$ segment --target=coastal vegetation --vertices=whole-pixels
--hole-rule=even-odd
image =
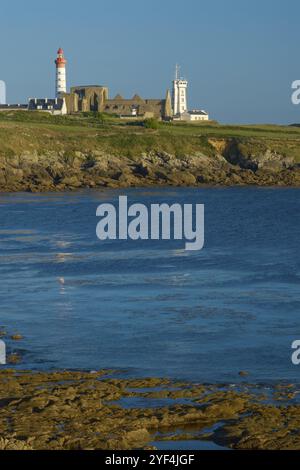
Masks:
[[[221,125],[215,122],[204,123],[160,122],[153,119],[142,121],[131,119],[123,119],[102,113],[84,113],[67,116],[53,116],[47,113],[18,111],[0,112],[0,190],[17,190],[72,189],[78,187],[99,187],[139,186],[160,184],[183,185],[212,184],[265,184],[300,185],[300,178],[298,164],[300,160],[300,128],[296,126],[252,125]],[[63,165],[67,173],[74,183],[63,183]],[[55,173],[55,167],[60,167],[60,174]],[[45,177],[42,182],[42,172]]]
[[[245,143],[250,142],[253,147],[263,144],[278,151],[282,150],[288,156],[294,156],[295,160],[300,162],[300,128],[296,126],[254,125],[221,125],[215,122],[208,123],[160,122],[152,118],[144,121],[123,119],[103,113],[82,113],[77,115],[59,116],[38,112],[12,111],[0,113],[0,153],[4,153],[9,148],[11,152],[33,148],[44,151],[48,149],[60,148],[62,144],[66,146],[66,150],[83,145],[86,150],[87,141],[90,149],[101,146],[108,150],[123,152],[127,150],[136,154],[141,151],[155,150],[168,151],[181,149],[187,151],[198,150],[204,147],[207,151],[207,144],[210,138],[236,138]]]

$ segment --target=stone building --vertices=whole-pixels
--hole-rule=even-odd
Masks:
[[[168,90],[165,99],[144,99],[136,94],[130,99],[125,99],[119,94],[113,99],[109,99],[109,91],[107,87],[101,86],[77,86],[71,88],[71,92],[64,95],[66,102],[68,113],[85,112],[93,111],[94,112],[103,112],[120,116],[121,117],[136,117],[147,118],[154,117],[160,119],[169,119],[173,116],[172,107],[171,96]]]
[[[68,112],[87,112],[91,111],[96,112],[102,112],[103,107],[104,103],[108,98],[108,88],[103,86],[91,85],[93,86],[80,86],[72,87],[69,96],[69,100],[67,94],[67,100]]]

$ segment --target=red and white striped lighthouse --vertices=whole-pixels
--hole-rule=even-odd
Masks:
[[[66,66],[67,62],[64,56],[64,52],[62,48],[59,48],[58,52],[57,53],[57,59],[55,60],[56,68],[56,97],[60,97],[60,95],[67,92],[66,75]]]

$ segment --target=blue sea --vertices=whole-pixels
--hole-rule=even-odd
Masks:
[[[9,351],[21,352],[22,358],[21,369],[117,369],[128,377],[158,376],[212,383],[238,383],[241,379],[239,371],[248,371],[250,383],[271,383],[281,381],[300,382],[300,368],[291,363],[291,343],[300,337],[300,189],[223,188],[187,189],[93,190],[46,194],[0,194],[0,324],[10,334],[18,332],[25,337],[21,342],[8,341]],[[99,241],[96,235],[96,209],[102,202],[117,203],[119,195],[127,195],[129,203],[205,204],[205,247],[199,252],[185,251],[183,241]]]

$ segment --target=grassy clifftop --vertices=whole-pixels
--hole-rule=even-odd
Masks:
[[[158,185],[195,186],[204,184],[215,185],[267,185],[300,186],[300,128],[296,127],[263,125],[241,126],[228,126],[211,123],[192,124],[184,123],[160,123],[151,120],[146,122],[128,121],[100,114],[84,114],[64,117],[35,112],[0,112],[0,191],[43,191],[73,189],[84,187],[120,187]]]
[[[50,151],[62,151],[70,153],[74,151],[91,152],[96,149],[119,156],[136,157],[142,152],[157,151],[168,152],[177,156],[190,154],[198,151],[202,151],[209,156],[215,152],[214,140],[226,140],[235,139],[248,152],[254,152],[266,149],[276,152],[300,162],[300,128],[284,126],[264,125],[256,125],[232,126],[215,124],[163,123],[157,123],[157,129],[146,128],[142,122],[127,121],[101,114],[85,114],[73,116],[52,116],[48,114],[33,112],[0,112],[0,156],[6,156],[19,154],[25,151],[36,151],[40,154]]]

